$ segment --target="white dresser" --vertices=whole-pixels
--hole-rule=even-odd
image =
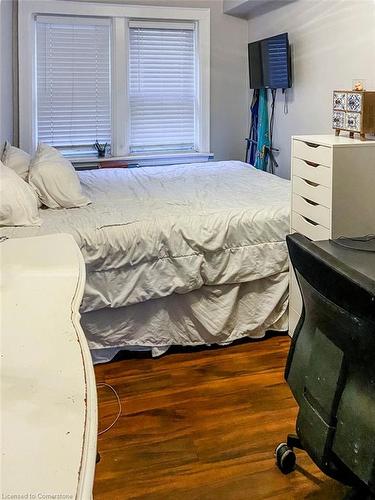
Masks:
[[[298,232],[313,240],[322,240],[344,236],[362,236],[368,234],[375,234],[375,141],[364,141],[341,136],[327,135],[292,136],[292,156],[291,165],[292,191],[291,232]],[[290,287],[289,332],[292,336],[302,309],[302,300],[293,271],[291,271]]]
[[[79,309],[85,282],[85,268],[82,256],[76,243],[70,235],[61,234],[31,238],[13,239],[0,242],[1,288],[1,414],[2,445],[1,498],[70,498],[86,500],[91,498],[95,466],[97,431],[97,407],[95,378],[90,354],[85,337],[79,322]]]

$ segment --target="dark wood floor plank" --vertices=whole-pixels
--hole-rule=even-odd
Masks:
[[[273,453],[275,446],[294,430],[297,408],[290,391],[282,376],[290,341],[287,336],[273,336],[261,341],[240,343],[226,348],[185,350],[167,354],[158,359],[149,358],[144,355],[125,355],[125,359],[95,367],[97,382],[111,383],[119,394],[123,408],[122,415],[114,427],[99,437],[98,444],[101,460],[96,469],[94,496],[95,500],[169,500],[225,500],[302,499],[338,500],[343,497],[344,488],[320,472],[304,452],[298,452],[298,468],[286,477],[275,466]],[[102,430],[112,422],[117,412],[117,402],[109,389],[102,387],[98,388],[99,411],[99,426]]]

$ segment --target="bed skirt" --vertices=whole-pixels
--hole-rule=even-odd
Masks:
[[[282,272],[273,276],[250,282],[217,286],[203,286],[198,290],[185,294],[173,294],[167,297],[116,309],[107,308],[92,312],[82,314],[81,323],[87,337],[94,363],[108,362],[121,350],[151,350],[153,356],[162,355],[171,345],[186,346],[209,345],[214,344],[225,345],[243,337],[260,338],[264,336],[267,330],[284,331],[288,329],[287,307],[288,301],[288,272]]]

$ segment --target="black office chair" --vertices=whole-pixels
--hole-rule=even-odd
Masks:
[[[280,443],[275,452],[278,466],[285,474],[293,470],[296,460],[293,447],[305,450],[322,471],[332,477],[361,491],[360,498],[365,498],[368,493],[375,494],[375,280],[364,275],[346,264],[302,235],[295,234],[287,237],[288,250],[303,299],[303,311],[293,337],[285,371],[285,377],[299,406],[299,411],[296,424],[296,435],[289,435],[286,443]]]

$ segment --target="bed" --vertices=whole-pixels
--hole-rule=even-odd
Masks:
[[[289,231],[289,208],[290,182],[260,171],[247,164],[234,161],[128,169],[105,169],[79,172],[84,192],[93,202],[84,208],[55,210],[45,209],[40,211],[43,224],[39,227],[0,228],[0,234],[11,238],[56,233],[71,233],[82,251],[86,265],[87,281],[81,309],[82,323],[95,362],[108,361],[121,349],[151,349],[154,356],[163,353],[172,345],[226,344],[244,336],[259,338],[269,329],[282,331],[287,330],[288,262],[285,238]]]

